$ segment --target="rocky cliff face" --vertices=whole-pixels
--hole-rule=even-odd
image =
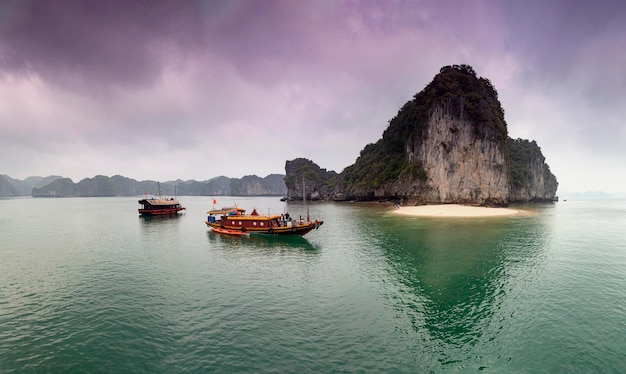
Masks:
[[[408,204],[431,203],[455,203],[497,206],[507,206],[510,202],[552,200],[558,184],[546,165],[538,147],[520,156],[528,147],[513,145],[511,149],[504,114],[495,89],[487,79],[477,77],[471,66],[445,66],[428,86],[403,106],[392,120],[379,141],[366,146],[355,163],[345,168],[341,174],[332,175],[314,164],[307,166],[309,173],[307,188],[319,194],[321,198],[367,200],[393,199]],[[289,196],[302,196],[293,180],[302,173],[288,161],[286,165],[286,178]]]
[[[293,199],[300,200],[304,197],[309,200],[315,200],[324,199],[334,195],[336,172],[323,169],[308,159],[299,158],[291,161],[286,161],[285,168],[287,176],[284,178],[287,189],[287,196]]]
[[[27,196],[31,195],[32,189],[47,184],[61,177],[51,176],[45,178],[39,177],[29,177],[25,180],[14,179],[6,175],[0,175],[0,197],[17,196]]]
[[[530,166],[529,180],[527,185],[515,188],[511,188],[509,200],[511,202],[547,202],[554,201],[558,184],[545,163],[538,160],[533,160]]]
[[[509,202],[543,202],[554,201],[558,183],[555,176],[551,172],[539,147],[535,141],[530,141],[522,139],[509,139],[511,174],[510,193]]]
[[[49,184],[40,188],[33,188],[32,193],[32,197],[70,197],[79,196],[77,187],[70,178],[61,178],[55,180]]]
[[[445,66],[428,86],[402,107],[376,144],[366,146],[355,164],[346,168],[348,174],[344,188],[348,196],[398,199],[406,203],[458,203],[499,206],[508,204],[509,191],[508,176],[507,130],[502,108],[497,98],[497,93],[489,81],[478,77],[470,66]]]
[[[507,205],[509,197],[506,141],[499,139],[496,129],[488,129],[479,137],[475,132],[472,123],[464,118],[462,104],[449,100],[445,104],[434,108],[428,122],[426,137],[413,151],[407,154],[409,159],[416,158],[420,160],[426,173],[428,188],[418,196],[412,195],[406,197],[416,198],[429,203],[457,203],[499,205]],[[452,108],[455,104],[460,108]]]
[[[240,179],[232,179],[230,183],[230,195],[243,196],[284,195],[286,191],[283,175],[273,174],[263,178],[254,175],[250,176],[245,176]]]
[[[9,179],[9,178],[4,175],[0,175],[0,196],[4,197],[7,196],[18,196],[20,195],[18,190],[13,186]]]

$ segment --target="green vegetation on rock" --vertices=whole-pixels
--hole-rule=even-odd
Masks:
[[[446,108],[453,116],[470,121],[477,136],[487,133],[496,133],[494,140],[501,141],[507,140],[507,130],[503,110],[499,102],[497,92],[489,80],[484,78],[478,78],[472,67],[467,65],[444,66],[430,84],[402,107],[397,114],[389,121],[389,125],[378,142],[366,145],[354,164],[344,169],[346,191],[378,189],[386,183],[400,179],[412,182],[425,182],[427,176],[419,159],[408,160],[407,151],[412,151],[414,146],[420,143],[426,135],[430,115],[435,107]]]
[[[532,168],[533,164],[538,163],[544,164],[545,159],[540,148],[535,141],[531,141],[524,139],[513,139],[509,138],[508,144],[510,153],[509,180],[512,189],[528,188],[533,172]],[[547,184],[558,185],[555,176],[551,173],[547,163],[543,169],[543,177]]]

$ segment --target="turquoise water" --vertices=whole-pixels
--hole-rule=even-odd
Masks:
[[[312,217],[326,221],[322,227],[302,238],[228,237],[212,234],[203,223],[212,198],[180,197],[187,213],[175,219],[138,217],[138,198],[0,199],[0,373],[27,372],[401,372],[622,373],[626,367],[626,200],[570,201],[532,207],[534,214],[514,217],[469,219],[439,219],[399,217],[376,205],[321,203],[310,205]],[[219,202],[296,216],[305,212],[301,203],[282,203],[276,198],[221,198]]]

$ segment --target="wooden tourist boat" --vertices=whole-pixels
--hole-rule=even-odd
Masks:
[[[172,198],[167,199],[161,198],[146,198],[138,201],[143,207],[138,209],[140,215],[148,216],[161,215],[174,215],[183,210],[186,210],[186,208],[181,206],[179,200]]]
[[[301,217],[294,219],[287,214],[277,215],[259,215],[255,208],[251,214],[247,214],[245,209],[237,207],[228,207],[209,211],[206,223],[208,227],[220,229],[225,229],[253,234],[282,235],[293,235],[302,236],[319,227],[323,224],[323,221],[311,221],[309,217],[305,219]]]
[[[160,182],[157,182],[157,187],[159,195],[159,198],[151,197],[153,198],[145,198],[138,201],[143,207],[138,209],[141,216],[156,216],[175,215],[179,212],[187,209],[181,206],[179,201],[175,198],[162,198],[161,191]],[[174,186],[175,196],[176,194],[176,186]]]

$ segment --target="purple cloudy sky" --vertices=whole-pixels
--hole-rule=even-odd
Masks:
[[[20,179],[33,175],[63,175],[77,182],[88,177],[119,174],[140,180],[207,179],[221,175],[236,177],[284,172],[285,161],[303,156],[325,168],[338,171],[353,163],[365,145],[377,141],[400,107],[428,84],[443,65],[468,64],[495,85],[505,111],[510,136],[536,140],[560,183],[559,192],[599,190],[615,193],[626,193],[626,4],[622,1],[574,1],[434,0],[416,1],[257,1],[94,1],[58,0],[54,1],[2,1],[0,5],[0,173]]]

